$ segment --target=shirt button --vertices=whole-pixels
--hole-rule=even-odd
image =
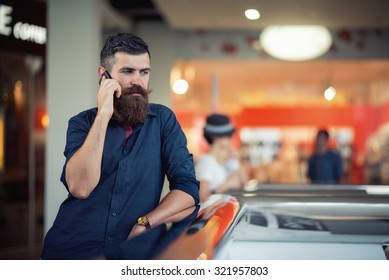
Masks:
[[[112,215],[113,216],[115,217],[117,214],[118,213],[113,212]]]
[[[108,240],[111,240],[112,238],[109,234],[107,237]]]
[[[124,170],[125,168],[123,164],[122,166],[121,164],[120,169]]]

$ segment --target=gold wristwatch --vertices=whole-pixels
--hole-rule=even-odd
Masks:
[[[151,228],[149,221],[147,217],[148,216],[141,216],[143,217],[139,217],[137,220],[137,224],[140,225],[145,226],[147,230],[150,230]]]

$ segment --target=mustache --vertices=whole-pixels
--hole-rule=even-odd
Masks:
[[[151,90],[146,89],[140,86],[131,86],[133,87],[129,87],[122,89],[122,93],[120,99],[123,96],[127,96],[132,94],[135,93],[139,93],[141,96],[146,97],[151,93]]]

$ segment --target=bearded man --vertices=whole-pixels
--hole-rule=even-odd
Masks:
[[[61,181],[69,192],[68,198],[62,203],[53,225],[46,235],[41,256],[42,259],[91,259],[102,256],[108,259],[119,259],[132,258],[143,259],[152,258],[173,236],[177,236],[196,217],[199,200],[199,183],[195,177],[193,159],[187,148],[186,138],[173,112],[168,108],[158,104],[149,104],[150,53],[148,46],[141,38],[129,33],[121,33],[107,38],[101,53],[101,65],[98,70],[100,85],[97,95],[97,107],[80,113],[70,119],[67,134],[67,139],[64,154],[66,158],[61,177]],[[169,180],[169,192],[161,202],[160,198],[165,177]],[[172,228],[167,232],[165,223],[173,223]]]

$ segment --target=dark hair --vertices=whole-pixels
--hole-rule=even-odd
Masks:
[[[329,132],[326,130],[324,129],[322,129],[317,132],[317,137],[319,137],[321,135],[325,136],[328,141],[329,137]]]
[[[133,34],[129,33],[120,33],[116,35],[110,36],[106,39],[103,49],[102,48],[100,55],[100,62],[103,67],[110,70],[112,59],[116,52],[123,52],[132,55],[140,55],[146,53],[150,56],[150,54],[147,43],[146,43],[139,37]]]
[[[206,120],[206,124],[203,131],[204,131],[204,137],[208,143],[208,144],[212,145],[213,143],[215,138],[220,137],[225,137],[223,136],[231,137],[235,131],[235,129],[232,125],[228,116],[227,115],[219,114],[213,113],[215,114],[208,115]]]
[[[209,136],[209,135],[204,134],[204,137],[206,141],[209,145],[212,145],[214,141],[214,137]]]

